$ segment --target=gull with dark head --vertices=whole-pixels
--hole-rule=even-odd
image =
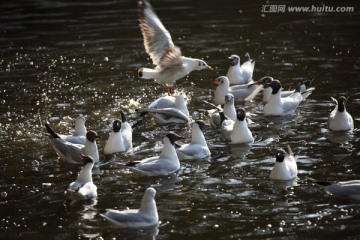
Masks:
[[[56,133],[54,132],[48,124],[45,124],[46,129],[47,129],[50,142],[55,151],[60,158],[65,161],[70,163],[77,164],[81,164],[83,163],[82,159],[82,155],[89,155],[94,159],[95,163],[99,163],[99,157],[98,148],[95,140],[99,137],[95,131],[89,130],[86,134],[86,140],[85,145],[79,144],[74,144],[63,139]]]
[[[311,82],[312,84],[313,80],[308,80],[301,83],[297,86],[297,90],[290,90],[286,91],[282,90],[281,92],[281,96],[282,98],[287,97],[297,91],[300,92],[304,101],[315,89],[315,87],[311,87]],[[257,81],[258,84],[262,84],[264,88],[263,89],[263,103],[267,103],[269,100],[272,94],[272,88],[270,87],[270,83],[274,80],[271,76],[266,76]]]
[[[299,89],[298,89],[293,93],[286,97],[281,97],[282,87],[280,81],[276,80],[272,80],[268,86],[271,87],[272,91],[270,98],[268,102],[264,107],[264,115],[267,116],[273,116],[288,115],[294,113],[294,112],[300,103],[303,99],[303,97],[299,91]]]
[[[139,25],[143,36],[145,49],[156,66],[154,69],[142,67],[138,71],[138,77],[144,79],[155,79],[156,82],[160,84],[165,84],[169,96],[173,94],[173,85],[176,80],[184,77],[195,70],[212,69],[206,62],[200,59],[191,58],[182,56],[180,48],[174,45],[170,34],[164,26],[147,0],[139,0]]]
[[[254,137],[253,139],[252,133],[248,127],[246,117],[246,112],[244,108],[239,108],[237,111],[237,118],[234,123],[232,131],[230,135],[230,143],[233,144],[253,143],[254,141]]]
[[[244,63],[240,65],[240,58],[239,56],[234,54],[227,58],[230,60],[230,66],[226,75],[227,76],[229,80],[231,85],[235,85],[251,83],[255,64],[255,61],[251,59],[249,53],[245,53],[245,59]]]
[[[335,103],[336,105],[334,109],[330,114],[328,120],[328,126],[330,130],[335,131],[346,131],[351,130],[354,128],[354,124],[352,116],[347,112],[346,108],[346,104],[347,100],[344,96],[340,96],[338,101],[332,97],[332,99]]]
[[[81,156],[80,160],[82,161],[84,165],[77,177],[76,181],[72,182],[69,186],[66,192],[70,199],[75,200],[88,200],[96,197],[97,195],[97,188],[95,184],[93,183],[92,174],[92,167],[93,169],[95,163],[94,159],[90,156],[86,156],[82,155]]]
[[[288,153],[286,153],[286,151],[282,149],[278,149],[276,155],[276,161],[272,170],[270,174],[270,179],[275,180],[284,180],[284,181],[296,179],[298,171],[297,166],[297,162],[296,164],[297,157],[293,156],[295,155],[288,144]]]
[[[110,222],[114,225],[121,228],[141,228],[155,226],[159,223],[159,219],[155,199],[156,191],[153,187],[148,187],[142,197],[141,204],[139,209],[128,209],[122,210],[110,209],[106,209],[106,212],[99,215]]]

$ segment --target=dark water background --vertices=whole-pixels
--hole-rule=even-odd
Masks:
[[[159,178],[141,178],[126,169],[121,163],[156,155],[161,149],[163,132],[171,130],[190,137],[189,125],[156,126],[151,120],[134,131],[135,154],[103,155],[103,148],[110,130],[109,125],[122,108],[128,114],[130,123],[137,121],[136,108],[145,106],[163,94],[164,88],[150,80],[137,79],[137,68],[152,65],[144,50],[141,33],[137,24],[136,1],[30,1],[8,1],[0,4],[0,213],[0,239],[151,239],[155,234],[157,239],[320,239],[328,237],[335,239],[360,239],[360,203],[336,198],[305,180],[306,175],[323,180],[344,180],[359,179],[360,168],[359,133],[360,107],[359,52],[359,1],[343,1],[341,6],[355,7],[354,13],[261,13],[263,4],[284,4],[288,6],[307,6],[320,3],[306,1],[297,5],[285,2],[245,1],[230,0],[220,1],[152,1],[153,6],[184,55],[202,58],[215,68],[217,72],[195,72],[176,83],[176,90],[187,94],[189,111],[194,118],[206,119],[204,110],[210,109],[202,100],[211,101],[214,89],[209,80],[227,73],[228,65],[227,57],[234,53],[243,56],[247,51],[256,61],[254,79],[269,75],[281,80],[285,88],[293,88],[297,82],[313,78],[316,91],[302,104],[294,115],[287,117],[267,118],[262,115],[262,104],[259,98],[245,106],[257,124],[252,130],[257,142],[251,147],[230,146],[221,141],[218,130],[209,128],[204,131],[212,153],[210,161],[184,161],[178,176]],[[72,132],[74,124],[70,119],[84,114],[87,128],[95,130],[103,137],[98,143],[102,164],[93,179],[98,188],[98,198],[95,202],[71,205],[64,195],[67,185],[75,179],[80,168],[60,161],[47,141],[39,132],[44,130],[42,125],[47,119],[58,132]],[[107,208],[137,208],[142,195],[148,185],[157,189],[156,199],[161,223],[158,229],[127,231],[113,228],[96,214]],[[269,180],[269,174],[274,162],[276,148],[288,145],[298,154],[299,179],[296,185],[284,190],[275,182]],[[329,97],[349,96],[347,108],[354,118],[355,130],[348,134],[334,135],[326,129],[327,117],[334,105]],[[340,4],[322,2],[326,5],[335,6]]]

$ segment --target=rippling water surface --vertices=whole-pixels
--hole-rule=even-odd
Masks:
[[[328,237],[335,239],[359,239],[360,211],[359,202],[338,199],[306,181],[306,176],[324,180],[345,180],[358,179],[360,171],[359,130],[360,89],[359,74],[359,3],[343,2],[356,8],[354,13],[260,13],[265,2],[243,1],[152,1],[153,6],[184,55],[202,58],[215,68],[215,72],[195,72],[176,83],[176,90],[186,94],[190,113],[196,119],[206,119],[205,110],[211,109],[202,100],[212,101],[213,88],[209,80],[227,73],[228,65],[227,57],[234,53],[243,56],[247,51],[256,61],[254,79],[269,75],[281,80],[285,88],[293,88],[297,82],[313,78],[316,90],[292,116],[271,118],[263,117],[260,97],[247,104],[237,103],[250,111],[256,124],[251,129],[257,141],[250,147],[228,145],[221,140],[217,129],[209,128],[204,131],[213,156],[207,161],[183,161],[179,175],[159,178],[146,178],[135,175],[124,167],[123,163],[155,155],[161,150],[163,133],[169,130],[190,137],[190,127],[186,124],[158,126],[150,119],[134,131],[135,154],[103,155],[103,149],[110,129],[109,125],[122,108],[128,114],[130,122],[136,122],[139,117],[134,109],[147,105],[164,93],[164,88],[150,80],[137,79],[137,68],[152,65],[144,50],[141,34],[137,24],[136,1],[30,1],[1,2],[0,15],[0,145],[1,176],[0,181],[0,238],[5,239],[102,239],[182,239],[268,239],[310,239]],[[68,184],[76,178],[80,168],[60,161],[42,133],[46,119],[59,133],[72,132],[74,123],[71,119],[79,115],[86,116],[88,129],[94,129],[102,138],[98,143],[102,165],[95,172],[94,181],[98,188],[98,199],[91,202],[71,204],[64,194]],[[135,231],[122,230],[112,227],[97,214],[107,208],[138,207],[144,190],[151,185],[157,190],[156,199],[161,223],[158,228]],[[299,179],[283,191],[284,183],[269,181],[269,174],[274,162],[276,148],[288,145],[298,154]],[[355,119],[355,129],[352,133],[336,135],[329,132],[326,126],[327,117],[334,105],[329,97],[349,96],[347,108]]]

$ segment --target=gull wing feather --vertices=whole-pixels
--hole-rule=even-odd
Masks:
[[[148,108],[144,108],[142,109],[138,109],[138,112],[144,112],[153,113],[157,113],[166,115],[175,117],[180,118],[186,121],[189,121],[189,117],[184,113],[180,110],[175,108],[170,108],[156,109]]]
[[[170,34],[164,26],[156,14],[149,2],[145,0],[141,0],[143,1],[139,1],[139,25],[143,36],[145,49],[148,54],[149,54],[155,65],[159,65],[161,58],[163,58],[165,52],[170,51],[170,52],[173,50],[166,50],[169,49],[175,49],[175,47]],[[181,54],[179,49],[174,51],[177,51]]]

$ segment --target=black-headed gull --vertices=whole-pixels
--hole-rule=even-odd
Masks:
[[[187,144],[184,144],[177,148],[176,147],[176,151],[180,160],[205,159],[204,158],[208,157],[212,154],[211,153],[208,147],[207,142],[204,136],[203,132],[203,128],[205,125],[204,121],[198,120],[192,123],[192,136],[191,143]]]
[[[340,96],[338,102],[335,98],[331,97],[331,98],[335,103],[336,105],[334,109],[330,114],[328,120],[328,126],[330,130],[335,131],[346,131],[350,130],[354,128],[354,124],[352,116],[347,112],[346,108],[346,104],[347,100],[344,96]]]
[[[128,209],[120,211],[113,209],[106,209],[106,212],[99,215],[101,216],[116,226],[122,228],[141,228],[155,226],[159,223],[159,220],[157,208],[155,200],[156,190],[151,187],[146,189],[141,201],[141,205],[139,209]]]
[[[211,81],[213,85],[217,85],[217,86],[214,93],[214,103],[217,105],[221,105],[225,104],[225,98],[226,94],[231,93],[234,97],[235,101],[244,101],[246,97],[247,97],[255,91],[258,92],[264,87],[261,84],[255,83],[239,85],[230,86],[230,84],[229,79],[225,76],[221,76]]]
[[[343,198],[353,199],[356,200],[360,200],[360,180],[354,180],[337,182],[333,182],[319,181],[309,177],[306,178],[310,180],[310,181],[319,185],[335,196]]]
[[[276,157],[276,161],[273,168],[272,169],[270,175],[270,179],[275,180],[292,180],[296,178],[298,172],[296,160],[298,158],[294,156],[294,154],[289,145],[288,146],[288,153],[286,153],[286,151],[282,149],[278,149],[277,152]]]
[[[148,79],[155,79],[156,82],[160,84],[165,84],[169,95],[173,94],[172,88],[175,81],[187,75],[194,70],[212,69],[206,62],[200,59],[189,58],[182,56],[180,48],[174,45],[170,34],[161,22],[150,4],[147,0],[141,0],[139,3],[139,25],[143,36],[145,49],[151,58],[156,67],[153,69],[143,67],[138,70],[138,74],[139,78]]]
[[[273,78],[269,76],[266,76],[257,81],[258,84],[262,84],[264,88],[263,89],[263,102],[266,103],[268,102],[272,94],[272,88],[269,86],[272,81],[274,80]],[[314,80],[309,80],[301,83],[299,87],[298,85],[298,90],[301,94],[304,101],[315,89],[315,87],[312,87],[310,86],[313,81]],[[283,91],[282,89],[281,93],[281,97],[286,97],[294,93],[296,90]]]
[[[235,144],[250,143],[254,142],[254,139],[250,130],[247,123],[246,116],[246,112],[244,108],[241,108],[237,109],[237,118],[233,124],[233,128],[230,134],[230,144]]]
[[[190,116],[187,108],[185,99],[181,94],[176,96],[169,96],[161,97],[157,99],[148,106],[148,108],[136,109],[140,113],[145,114],[147,113],[152,116],[156,123],[161,124],[161,125],[171,123],[186,123],[190,121]]]
[[[247,52],[245,55],[245,59],[244,63],[240,65],[240,58],[239,56],[234,54],[227,58],[230,60],[230,66],[226,75],[227,76],[229,80],[231,85],[247,84],[248,83],[252,82],[252,78],[255,64],[255,61],[250,59],[250,56]]]
[[[64,140],[57,134],[52,130],[48,124],[44,124],[49,134],[50,142],[59,157],[63,160],[70,163],[77,164],[82,164],[82,154],[91,156],[95,160],[95,164],[99,162],[99,157],[98,148],[95,140],[99,137],[95,131],[89,130],[86,134],[86,140],[85,145],[79,144],[74,144]]]
[[[79,173],[77,178],[75,182],[70,183],[68,188],[66,192],[70,199],[75,200],[88,200],[97,197],[97,188],[95,184],[93,183],[92,174],[92,169],[95,163],[95,160],[90,156],[86,156],[82,155],[81,157],[81,161],[82,161],[84,165],[80,172]]]
[[[236,120],[236,111],[234,103],[234,96],[230,93],[229,93],[225,95],[225,103],[223,107],[224,108],[221,108],[217,107],[217,109],[211,112],[211,125],[215,127],[217,127],[221,126],[221,120],[219,112],[222,111],[224,112],[225,116],[234,121]]]
[[[280,81],[276,80],[272,80],[270,84],[268,84],[271,88],[272,89],[272,93],[268,102],[264,107],[264,115],[267,116],[273,116],[286,115],[294,113],[294,112],[300,103],[303,99],[302,95],[301,94],[298,90],[286,97],[281,97],[281,89],[282,87]]]
[[[86,138],[86,134],[87,130],[85,124],[85,118],[81,116],[80,116],[76,118],[75,123],[75,128],[73,134],[69,135],[63,134],[58,134],[61,138],[69,142],[77,144],[85,144]]]
[[[164,138],[164,143],[162,151],[159,156],[156,156],[144,159],[140,161],[136,161],[125,164],[130,167],[130,169],[143,175],[148,176],[155,176],[168,175],[177,171],[180,169],[180,163],[175,148],[175,141],[185,138],[173,133],[167,133]]]
[[[105,145],[104,149],[104,153],[107,154],[111,154],[120,152],[124,152],[128,150],[125,147],[123,135],[121,130],[122,126],[122,124],[121,120],[117,119],[113,121],[113,123],[112,130]]]

